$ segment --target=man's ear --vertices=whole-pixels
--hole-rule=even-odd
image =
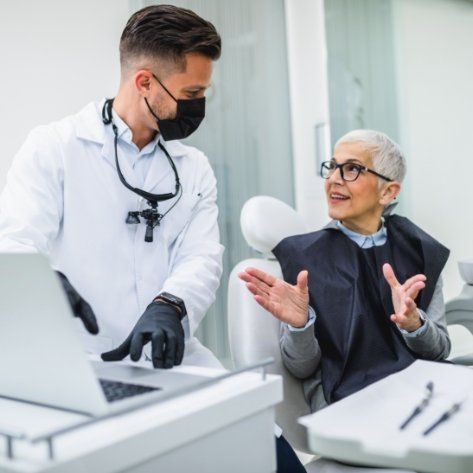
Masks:
[[[144,97],[148,97],[151,85],[152,77],[152,73],[145,69],[143,69],[136,72],[134,76],[134,84],[139,94]]]
[[[396,181],[395,181],[387,183],[384,187],[381,192],[379,203],[384,206],[388,205],[390,203],[396,198],[399,193],[401,189],[401,184]]]

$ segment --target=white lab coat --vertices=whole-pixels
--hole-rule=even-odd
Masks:
[[[216,198],[216,180],[206,157],[198,150],[175,141],[163,143],[174,161],[183,187],[183,195],[177,204],[154,230],[154,243],[144,242],[145,224],[127,225],[125,221],[128,212],[149,207],[144,200],[123,186],[116,172],[112,126],[104,126],[101,117],[102,102],[90,104],[77,114],[52,124],[34,129],[16,156],[8,175],[7,184],[0,198],[0,251],[39,251],[49,256],[52,266],[66,274],[73,286],[91,305],[97,317],[100,329],[99,336],[91,336],[77,323],[86,348],[94,354],[117,347],[126,337],[149,303],[163,290],[185,300],[188,316],[182,320],[187,339],[184,363],[205,366],[220,366],[214,355],[200,344],[193,334],[214,299],[221,275],[223,247],[219,243]],[[144,189],[153,193],[173,192],[175,184],[174,174],[161,148],[157,147],[145,180]],[[119,150],[120,167],[128,182],[138,187],[133,168]],[[177,198],[159,204],[158,210],[163,214]]]

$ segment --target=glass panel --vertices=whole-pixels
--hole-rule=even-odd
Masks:
[[[327,38],[330,117],[332,145],[344,134],[351,130],[359,128],[368,128],[382,131],[399,143],[400,141],[395,48],[394,19],[391,0],[325,0],[326,30]],[[403,196],[406,200],[406,184],[400,196],[397,213],[404,213]]]
[[[394,47],[393,22],[391,8],[391,0],[325,0],[328,57],[329,91],[332,137],[333,143],[346,132],[356,128],[373,128],[384,132],[394,139],[398,141],[398,125],[397,98]]]
[[[185,142],[200,149],[208,156],[217,177],[219,194],[220,224],[222,242],[226,248],[224,256],[224,272],[216,302],[204,320],[198,333],[199,338],[220,358],[225,360],[229,358],[226,317],[226,296],[228,276],[233,267],[240,261],[254,255],[244,240],[240,228],[240,212],[245,200],[256,195],[271,195],[293,205],[293,177],[291,148],[284,12],[284,0],[183,0],[165,2],[191,9],[214,24],[222,37],[223,47],[222,57],[215,65],[212,89],[209,93],[207,115],[203,126]],[[131,1],[133,11],[147,5],[161,3],[153,1]]]

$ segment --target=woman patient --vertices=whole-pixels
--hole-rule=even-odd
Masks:
[[[355,130],[342,137],[336,144],[332,159],[321,164],[321,174],[325,180],[325,190],[331,222],[320,231],[285,238],[272,250],[282,268],[284,281],[254,268],[248,268],[239,275],[260,305],[283,323],[280,343],[284,364],[293,375],[304,380],[305,395],[313,411],[345,397],[386,376],[403,369],[417,359],[442,360],[449,355],[450,343],[446,327],[441,272],[448,258],[449,250],[405,217],[388,214],[399,191],[406,171],[404,158],[399,146],[382,133],[369,130]]]

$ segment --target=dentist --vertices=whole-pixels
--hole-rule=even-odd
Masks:
[[[214,299],[221,275],[223,248],[219,241],[216,179],[206,157],[202,152],[179,142],[197,129],[205,115],[205,93],[210,84],[213,63],[221,54],[221,39],[214,26],[191,11],[167,5],[156,5],[139,10],[129,20],[120,39],[121,83],[115,98],[89,104],[77,114],[33,130],[14,159],[0,202],[0,251],[37,251],[47,255],[60,278],[75,314],[82,319],[87,331],[80,327],[87,349],[108,361],[119,360],[129,356],[136,362],[145,352],[154,367],[169,368],[182,363],[205,366],[221,366],[214,355],[194,338],[195,331]]]

